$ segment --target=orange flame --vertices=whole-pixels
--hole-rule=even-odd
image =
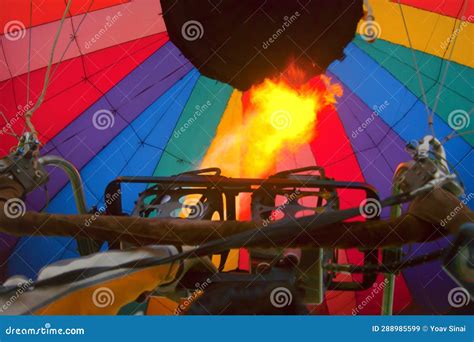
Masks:
[[[290,86],[304,79],[304,73],[291,64],[284,76],[275,80],[267,79],[259,85],[252,87],[249,91],[249,104],[244,109],[237,103],[241,98],[231,98],[230,102],[218,129],[217,134],[202,163],[202,167],[220,167],[224,175],[234,177],[265,177],[273,172],[278,159],[283,156],[283,152],[296,152],[302,145],[311,141],[315,137],[318,112],[327,106],[336,103],[336,97],[342,96],[342,87],[338,84],[331,84],[330,79],[325,75],[299,86]],[[242,111],[240,117],[238,111]]]

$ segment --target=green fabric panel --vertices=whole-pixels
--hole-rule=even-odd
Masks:
[[[215,135],[217,127],[225,110],[228,101],[233,90],[229,85],[201,76],[198,80],[177,124],[161,158],[154,172],[154,176],[169,176],[199,168],[200,163],[211,143]]]
[[[354,43],[387,70],[423,102],[422,93],[420,89],[419,82],[414,64],[411,49],[382,40],[378,40],[371,44],[366,42],[360,38],[355,38]],[[474,90],[470,83],[474,77],[474,69],[463,65],[451,61],[436,110],[436,114],[448,123],[448,116],[452,111],[461,109],[469,113],[473,107],[474,103]],[[441,81],[447,62],[447,61],[435,56],[418,51],[415,51],[417,62],[422,78],[429,106],[432,111],[439,86],[438,79]],[[458,131],[462,132],[474,129],[474,119],[471,119],[469,125],[465,128]],[[474,146],[474,135],[467,135],[463,138]]]

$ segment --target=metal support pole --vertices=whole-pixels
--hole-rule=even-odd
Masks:
[[[77,210],[79,214],[87,214],[88,212],[84,193],[82,180],[79,171],[75,167],[75,166],[68,161],[60,157],[56,156],[46,156],[39,158],[38,162],[44,166],[53,166],[61,168],[67,175],[71,183],[72,187]]]
[[[384,273],[384,280],[386,284],[384,288],[381,315],[392,315],[393,313],[394,292],[395,286],[395,273]],[[391,217],[394,218],[401,216],[402,212],[402,208],[401,205],[391,206]],[[386,253],[393,255],[400,255],[401,251],[401,248],[391,248],[386,250]],[[393,195],[397,195],[400,191],[397,186],[394,186],[393,192],[392,190]]]
[[[63,158],[56,156],[44,156],[39,158],[38,162],[44,166],[52,166],[60,168],[65,172],[70,180],[77,209],[79,214],[86,214],[90,211],[87,208],[82,180],[79,172],[73,164]],[[88,255],[97,252],[99,249],[98,243],[93,240],[81,238],[77,240],[79,255]]]

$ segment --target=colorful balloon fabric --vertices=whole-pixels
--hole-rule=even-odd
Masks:
[[[36,102],[41,94],[50,59],[52,73],[43,103],[33,115],[33,122],[43,145],[42,154],[58,155],[69,160],[79,169],[84,182],[88,206],[104,206],[104,189],[109,182],[120,175],[173,175],[199,167],[218,130],[232,130],[233,124],[241,121],[248,94],[216,80],[203,76],[169,39],[159,1],[148,0],[75,1],[65,18],[61,20],[66,4],[61,0],[49,1],[47,7],[37,0],[28,1],[0,0],[2,29],[0,56],[0,154],[6,155],[18,141],[11,133],[21,134],[24,127],[24,115]],[[470,1],[454,0],[439,6],[419,0],[370,0],[369,5],[373,20],[360,21],[355,38],[345,47],[345,58],[332,62],[325,74],[343,87],[343,94],[334,106],[319,112],[315,139],[279,162],[275,171],[311,165],[323,166],[329,176],[339,180],[367,182],[376,187],[382,198],[391,195],[392,177],[398,163],[411,159],[404,149],[407,142],[420,139],[428,133],[428,112],[433,112],[433,128],[438,138],[451,137],[445,144],[448,160],[463,180],[467,196],[474,192],[473,164],[474,123],[472,119],[473,97],[470,81],[474,78],[472,40],[474,33],[474,8]],[[394,313],[446,313],[449,309],[447,294],[455,285],[437,261],[403,271],[396,279]],[[26,237],[18,238],[0,234],[0,262],[3,279],[17,273],[34,279],[41,268],[58,260],[78,256],[75,239],[66,238]],[[52,169],[46,192],[42,189],[28,195],[27,204],[30,209],[58,213],[76,213],[72,188],[61,170]],[[330,314],[380,314],[383,292],[370,290],[359,292],[327,292],[323,312]],[[408,246],[403,249],[408,256],[420,255],[449,244],[448,240]],[[144,190],[144,185],[124,188],[124,208],[130,213],[137,192]],[[361,253],[355,249],[341,252],[340,261],[361,262]],[[358,196],[346,195],[341,198],[342,208],[357,207],[361,201]],[[52,57],[51,52],[60,23],[62,27]],[[217,5],[212,15],[227,15]],[[384,282],[381,275],[376,284]]]

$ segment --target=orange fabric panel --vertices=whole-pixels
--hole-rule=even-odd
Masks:
[[[146,315],[174,315],[178,307],[178,303],[166,297],[156,296],[151,296],[149,299],[147,308]]]
[[[225,111],[218,126],[215,136],[201,164],[201,168],[216,167],[220,167],[223,175],[229,177],[240,177],[240,171],[238,165],[240,165],[240,148],[237,144],[227,148],[226,153],[222,153],[223,140],[224,142],[228,134],[233,131],[233,128],[241,124],[243,119],[242,116],[243,111],[241,99],[242,95],[241,91],[234,90],[229,100]],[[230,251],[223,271],[229,271],[237,269],[239,265],[239,249],[234,249]],[[218,266],[220,262],[220,257],[215,255],[212,259],[213,263]],[[219,165],[216,165],[215,156],[218,156],[219,161]]]
[[[174,278],[179,267],[176,263],[174,266],[166,265],[153,267],[138,271],[125,276],[98,284],[76,291],[57,300],[45,307],[35,312],[36,315],[115,315],[125,305],[136,300],[142,293],[152,291],[162,283]]]

